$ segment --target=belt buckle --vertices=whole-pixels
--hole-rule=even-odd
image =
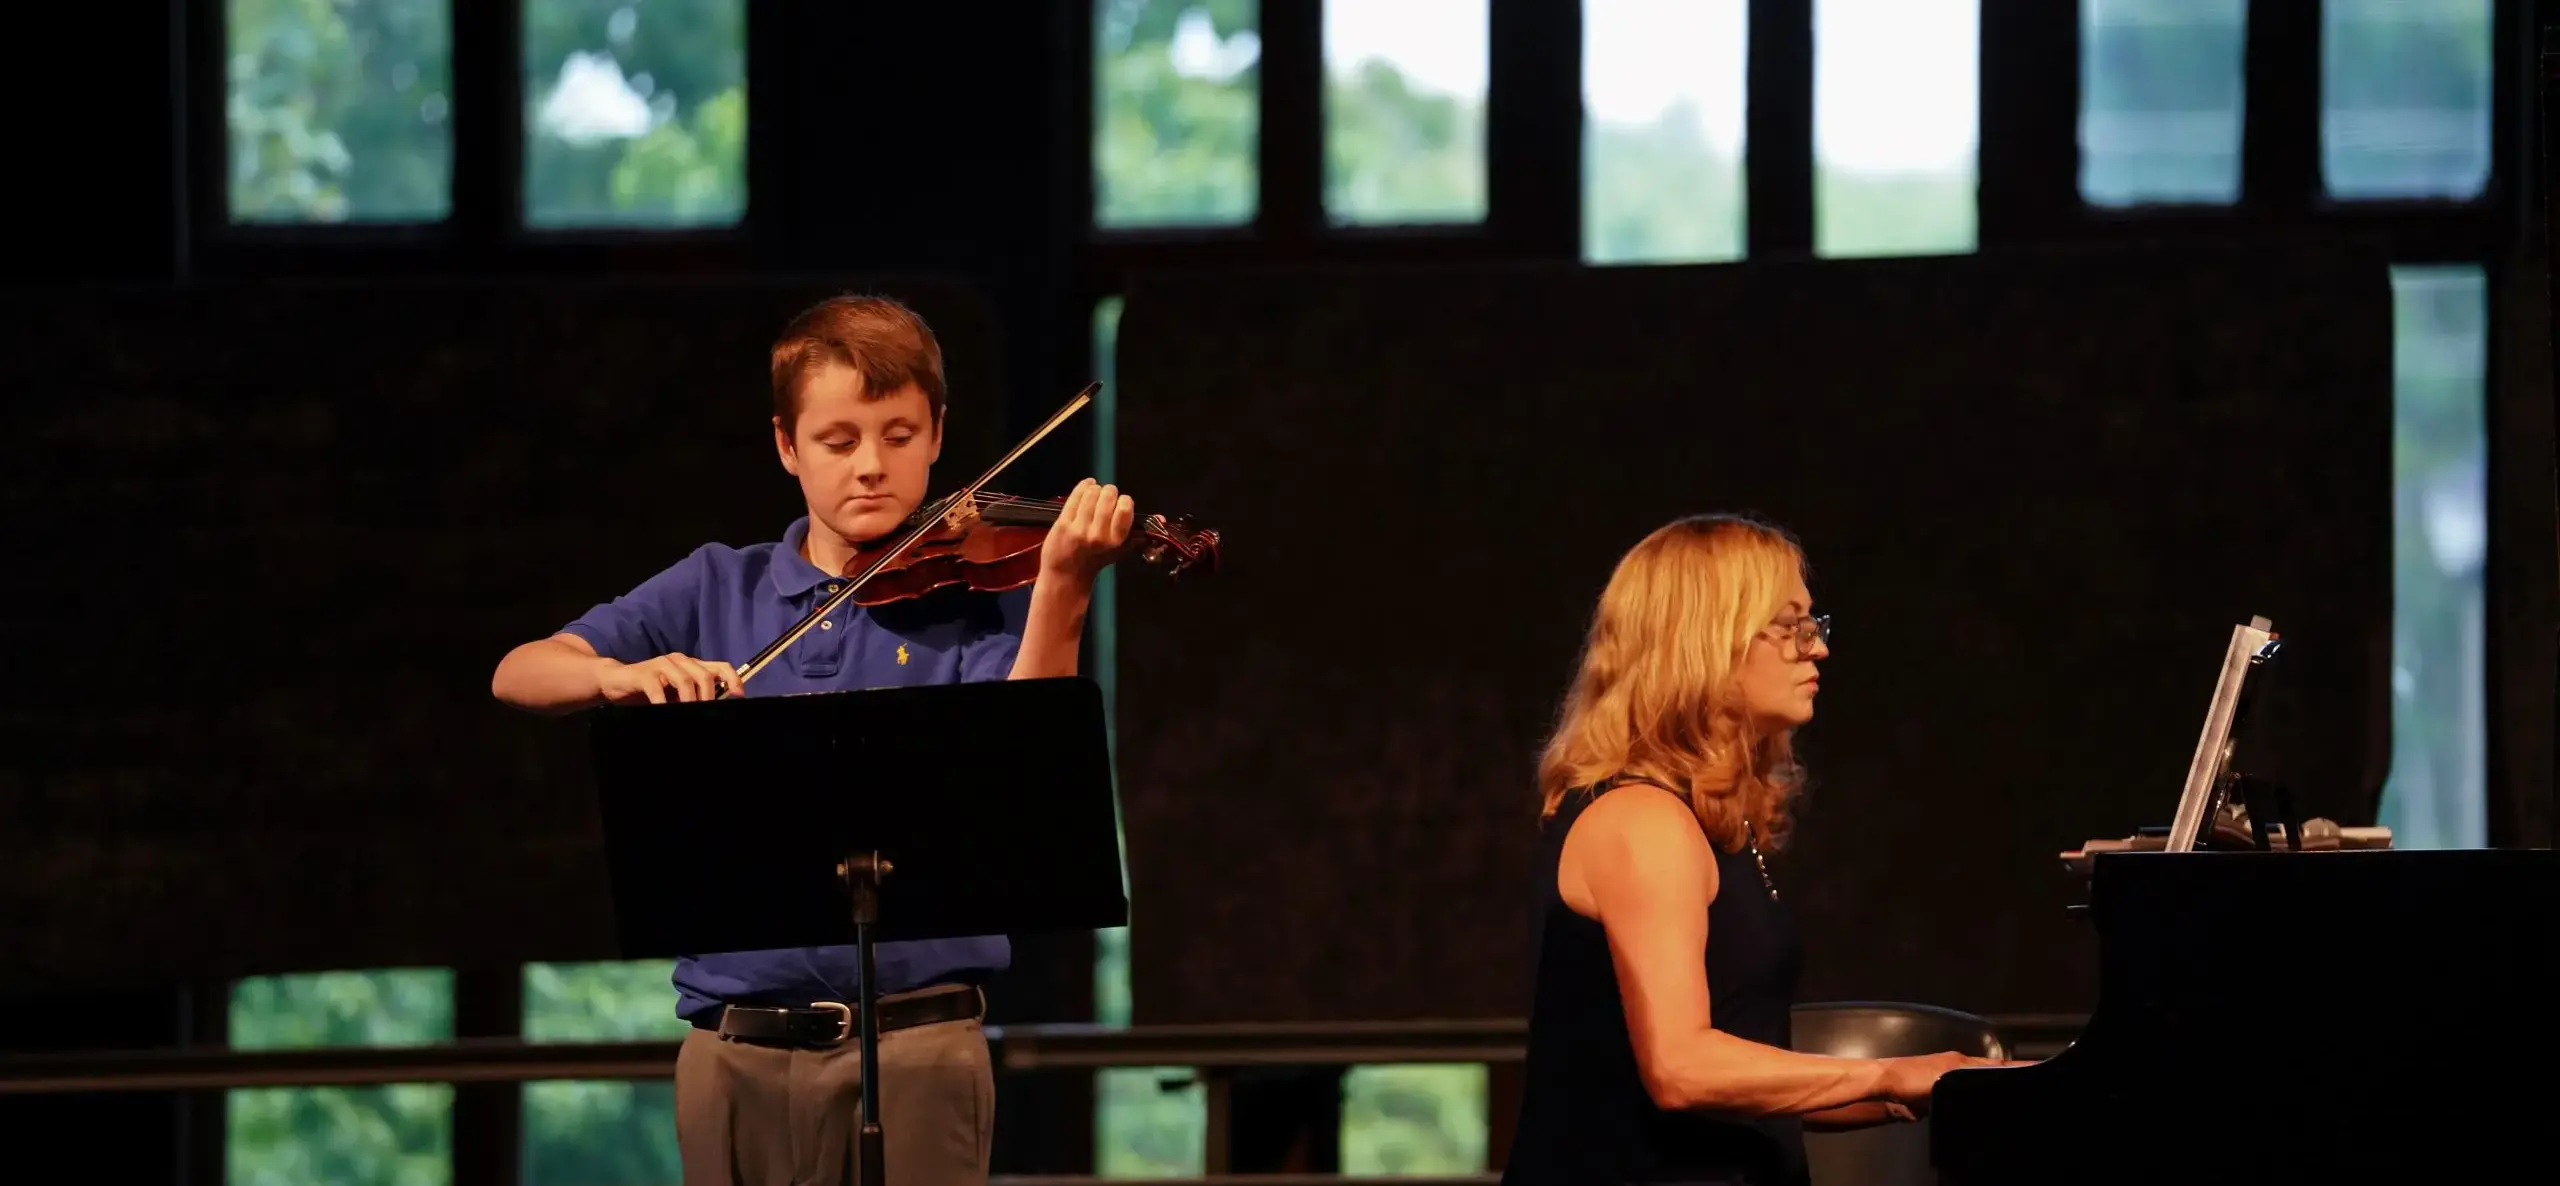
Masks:
[[[840,1043],[846,1040],[854,1028],[855,1014],[851,1007],[841,1002],[829,1001],[813,1001],[810,1006],[816,1009],[833,1011],[840,1016],[836,1033],[831,1041]]]

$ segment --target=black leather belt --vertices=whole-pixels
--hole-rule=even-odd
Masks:
[[[800,1047],[830,1046],[859,1039],[858,1021],[853,1004],[821,1000],[805,1008],[725,1005],[714,1024],[702,1026],[728,1038],[760,1044]],[[877,1030],[882,1034],[926,1024],[981,1018],[984,1014],[984,996],[977,987],[957,987],[880,1000],[877,1004]]]

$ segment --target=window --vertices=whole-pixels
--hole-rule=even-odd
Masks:
[[[535,228],[716,226],[737,223],[746,206],[745,144],[746,138],[744,0],[524,0],[522,29],[525,111],[523,193],[525,222]]]
[[[1817,0],[1815,12],[1816,253],[1827,257],[1971,252],[1976,240],[1975,188],[1978,80],[1978,16],[1975,0]]]
[[[2486,415],[2487,291],[2482,268],[2395,268],[2394,585],[2392,767],[2379,816],[2394,832],[2395,848],[2477,847],[2486,845],[2484,567],[2486,536]]]
[[[450,1179],[452,1092],[450,1084],[393,1084],[380,1086],[248,1089],[227,1092],[226,1181],[232,1186],[275,1186],[307,1182],[443,1182]],[[453,975],[438,968],[317,973],[243,980],[234,986],[228,1020],[231,1045],[246,1050],[421,1044],[449,1040],[453,1035]]]
[[[1149,1068],[1109,1068],[1096,1074],[1095,1174],[1105,1178],[1197,1177],[1205,1173],[1206,1095],[1187,1067]],[[1128,929],[1097,931],[1096,992],[1097,1022],[1125,1027],[1130,1021]]]
[[[672,1080],[638,1081],[537,1081],[523,1085],[521,1179],[525,1186],[632,1186],[679,1181],[682,1175],[675,1137]],[[676,1017],[671,961],[661,959],[571,964],[529,963],[522,972],[523,1036],[529,1042],[680,1040],[691,1027]]]
[[[2153,203],[2233,203],[2240,193],[2247,0],[2081,0],[2082,92],[2080,122],[2080,189],[2085,201],[2114,208]]]
[[[1258,203],[1259,47],[1256,0],[1101,0],[1095,5],[1093,131],[1093,220],[1103,228],[1238,224],[1251,220]]]
[[[2343,199],[2469,199],[2483,193],[2490,167],[2492,53],[2491,0],[2326,0],[2322,7],[2322,167],[2328,193]]]
[[[1584,192],[1583,259],[1591,263],[1664,263],[1730,261],[1745,255],[1744,140],[1747,28],[1746,0],[1584,0],[1583,13]]]
[[[229,218],[236,223],[390,223],[442,221],[450,212],[452,141],[447,0],[342,0],[330,5],[289,0],[225,0]]]
[[[1485,1173],[1488,1141],[1488,1070],[1482,1065],[1454,1064],[1364,1065],[1351,1069],[1344,1083],[1341,1141],[1342,1170],[1345,1176],[1459,1176]]]
[[[1325,203],[1329,220],[1337,225],[1463,223],[1481,221],[1486,209],[1484,121],[1489,63],[1488,0],[1404,0],[1390,4],[1364,0],[1334,0],[1324,5],[1325,133]]]

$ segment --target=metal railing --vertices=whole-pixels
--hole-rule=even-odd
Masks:
[[[609,1042],[540,1042],[501,1037],[406,1046],[247,1050],[228,1047],[91,1051],[0,1055],[0,1095],[111,1091],[189,1091],[395,1083],[654,1079],[672,1077],[679,1041],[668,1040]],[[1513,1063],[1525,1058],[1526,1022],[1521,1019],[1334,1023],[1259,1023],[1122,1027],[1064,1024],[987,1027],[998,1070],[1019,1073],[1146,1067],[1188,1068],[1204,1073],[1242,1068],[1420,1063]],[[2067,1043],[2083,1021],[2079,1016],[2037,1014],[1987,1017],[2017,1057],[2043,1057]]]
[[[1113,1027],[1085,1024],[990,1026],[987,1031],[995,1064],[1004,1073],[1088,1072],[1111,1068],[1188,1069],[1203,1089],[1203,1176],[1150,1180],[1153,1186],[1341,1186],[1339,1174],[1230,1174],[1229,1144],[1237,1072],[1256,1068],[1435,1063],[1496,1065],[1525,1059],[1527,1027],[1524,1019],[1334,1023],[1257,1023]],[[0,1095],[108,1092],[214,1092],[238,1089],[391,1084],[665,1079],[673,1076],[680,1041],[529,1042],[519,1038],[492,1038],[409,1046],[250,1050],[216,1047],[0,1055]],[[2045,1057],[2069,1043],[2085,1019],[2066,1015],[2012,1015],[1987,1018],[2014,1057]],[[997,1175],[990,1186],[1092,1186],[1103,1179],[1082,1175]],[[1395,1178],[1396,1186],[1492,1186],[1498,1175]]]
[[[1424,1176],[1400,1175],[1352,1178],[1339,1174],[1313,1173],[1212,1174],[1201,1176],[1134,1179],[1110,1179],[1081,1175],[991,1175],[988,1186],[1091,1186],[1114,1181],[1142,1182],[1144,1186],[1344,1186],[1349,1182],[1373,1181],[1382,1186],[1490,1186],[1501,1181],[1499,1174]]]

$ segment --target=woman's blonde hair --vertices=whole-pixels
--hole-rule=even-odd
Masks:
[[[1578,668],[1539,764],[1543,819],[1553,814],[1568,794],[1622,772],[1654,780],[1687,798],[1711,843],[1728,852],[1741,848],[1746,818],[1764,847],[1777,847],[1788,829],[1790,802],[1804,776],[1793,755],[1790,728],[1764,734],[1738,702],[1737,673],[1755,637],[1765,632],[1787,597],[1791,577],[1804,574],[1802,549],[1785,530],[1740,515],[1705,515],[1681,519],[1656,530],[1625,553],[1600,597]]]

